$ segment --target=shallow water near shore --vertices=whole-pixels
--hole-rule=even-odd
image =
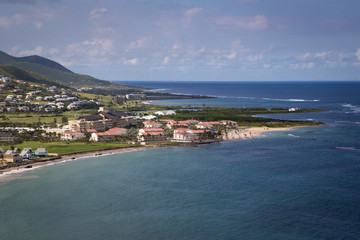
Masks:
[[[356,106],[360,106],[359,96],[336,94],[336,90],[311,96],[303,86],[304,98],[320,100],[313,102],[300,102],[301,106],[325,107],[329,112],[319,113],[276,115],[272,117],[296,119],[312,119],[326,122],[329,126],[296,129],[291,131],[265,133],[266,137],[191,147],[160,148],[82,159],[33,170],[13,180],[0,183],[0,239],[193,239],[360,239],[360,193],[358,189],[360,182],[360,113],[356,111]],[[222,104],[236,104],[235,100],[219,99]],[[288,102],[278,101],[279,105],[287,107]],[[206,84],[202,84],[201,90],[206,92]],[[298,94],[292,97],[301,98],[301,90]],[[195,101],[201,105],[201,99]]]

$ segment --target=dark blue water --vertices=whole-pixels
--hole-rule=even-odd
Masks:
[[[59,164],[30,171],[11,181],[0,180],[0,239],[360,239],[360,93],[360,83],[295,83],[241,84],[197,83],[193,84],[145,83],[141,85],[169,89],[173,92],[193,93],[223,96],[222,98],[192,100],[191,104],[219,105],[236,107],[251,106],[262,103],[263,108],[275,105],[284,107],[323,108],[329,111],[323,113],[274,115],[274,117],[296,119],[313,119],[326,122],[329,126],[297,129],[289,132],[270,133],[264,138],[237,141],[190,148],[179,147],[141,151],[80,160]],[[177,100],[176,104],[190,104],[185,100]],[[163,101],[167,104],[173,101]]]

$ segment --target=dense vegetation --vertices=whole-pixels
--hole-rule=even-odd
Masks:
[[[194,110],[185,110],[177,111],[177,115],[165,116],[158,116],[163,119],[170,118],[178,121],[190,119],[196,119],[202,121],[210,121],[229,120],[236,121],[239,126],[263,126],[274,127],[297,126],[321,125],[322,123],[319,122],[307,121],[283,120],[267,118],[259,117],[255,117],[252,115],[267,114],[289,113],[288,109],[283,109],[275,108],[277,109],[255,108],[236,108],[214,107],[201,107],[198,111]],[[303,110],[297,111],[297,113],[306,112],[317,112],[322,110],[313,109],[308,110]]]

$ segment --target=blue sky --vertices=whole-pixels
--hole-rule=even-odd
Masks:
[[[356,0],[194,0],[129,0],[0,0],[0,49],[15,56],[40,55],[57,61],[75,72],[91,75],[104,80],[125,80],[224,81],[348,80],[360,80],[360,1]]]

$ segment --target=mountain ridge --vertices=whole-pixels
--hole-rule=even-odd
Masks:
[[[89,87],[94,88],[101,89],[105,94],[110,92],[114,93],[118,91],[119,93],[136,92],[143,91],[145,88],[129,86],[98,79],[94,77],[88,75],[75,73],[53,60],[43,57],[36,55],[27,56],[23,57],[15,57],[8,54],[0,50],[0,65],[4,65],[9,66],[16,67],[25,71],[30,72],[41,75],[57,83],[58,84],[73,88]]]

